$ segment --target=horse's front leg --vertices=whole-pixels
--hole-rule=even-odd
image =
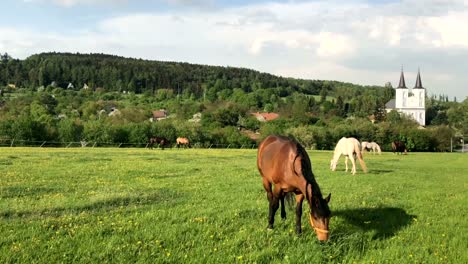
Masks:
[[[296,232],[298,235],[302,233],[301,221],[302,213],[302,204],[304,199],[304,195],[302,194],[297,194],[296,197]]]
[[[346,166],[345,172],[349,171],[348,170],[348,156],[345,156],[345,168]]]

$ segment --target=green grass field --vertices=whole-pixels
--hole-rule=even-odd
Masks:
[[[256,164],[256,150],[174,149],[161,150],[100,148],[47,149],[38,148],[0,148],[0,263],[109,263],[329,263],[468,263],[468,233],[467,210],[468,155],[447,153],[411,153],[404,157],[385,152],[382,156],[367,154],[365,159],[370,172],[364,175],[359,167],[356,176],[344,172],[343,157],[338,165],[338,171],[332,173],[328,167],[332,153],[325,151],[309,151],[315,176],[324,194],[332,193],[330,205],[333,215],[330,228],[331,238],[328,243],[319,243],[307,221],[307,213],[303,215],[304,233],[298,237],[294,232],[294,212],[288,208],[288,217],[284,222],[277,212],[275,230],[266,230],[268,205]]]

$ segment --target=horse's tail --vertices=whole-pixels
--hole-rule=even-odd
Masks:
[[[360,150],[359,144],[355,144],[355,149],[356,155],[359,160],[362,170],[367,173],[367,167],[363,159],[362,154]]]
[[[285,198],[286,204],[287,204],[289,208],[294,208],[294,206],[296,202],[295,198],[295,194],[293,192],[289,192],[285,194]]]
[[[380,146],[376,143],[375,142],[375,146],[379,154],[381,154],[381,150]]]

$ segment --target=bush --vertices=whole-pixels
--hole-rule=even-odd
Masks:
[[[437,151],[450,151],[451,145],[452,144],[451,140],[455,133],[454,132],[450,127],[446,126],[438,126],[433,128],[428,132],[432,135],[431,136],[433,145],[433,149]]]
[[[300,126],[298,127],[293,127],[289,128],[286,130],[286,134],[291,136],[297,140],[302,145],[307,148],[311,148],[314,144],[316,149],[316,143],[311,132],[312,129],[311,126]]]
[[[86,141],[102,143],[109,143],[113,142],[112,131],[112,130],[111,126],[105,123],[98,120],[92,120],[94,121],[89,121],[85,123],[84,124],[82,139],[86,140]]]
[[[407,147],[410,149],[414,151],[429,151],[432,149],[433,145],[433,141],[429,130],[423,129],[414,128],[414,129],[409,130],[407,134],[407,142],[409,142],[411,147]]]
[[[151,133],[150,134],[151,129],[150,125],[147,123],[132,123],[127,126],[128,130],[128,140],[130,143],[139,144],[143,144],[147,143]]]
[[[174,126],[171,122],[170,120],[162,120],[160,121],[151,123],[150,134],[150,136],[164,137],[170,141],[171,142],[175,144],[176,138],[178,137],[176,128]]]

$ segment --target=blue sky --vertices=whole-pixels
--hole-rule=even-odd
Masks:
[[[413,87],[419,66],[423,84],[429,94],[448,94],[451,100],[456,95],[458,102],[468,97],[468,64],[464,61],[468,56],[468,23],[468,0],[410,0],[392,1],[388,0],[310,1],[263,1],[168,0],[142,1],[118,0],[3,0],[0,4],[0,51],[22,59],[36,53],[52,51],[62,52],[103,53],[154,60],[179,61],[215,65],[245,67],[278,75],[308,79],[338,80],[366,85],[384,85],[387,81],[397,86],[400,70],[403,65],[408,86]]]

